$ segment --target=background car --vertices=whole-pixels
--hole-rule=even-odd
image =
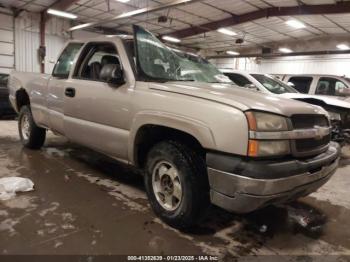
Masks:
[[[9,100],[9,94],[7,86],[8,79],[9,75],[7,74],[0,73],[0,117],[7,116],[11,116],[16,114],[12,107],[11,106]]]
[[[301,93],[321,95],[332,96],[346,100],[350,100],[349,95],[350,97],[350,79],[344,76],[324,75],[285,75],[279,78],[284,82],[292,86]]]

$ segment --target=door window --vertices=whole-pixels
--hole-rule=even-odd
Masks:
[[[77,67],[78,69],[75,75],[76,77],[88,80],[98,81],[102,81],[100,78],[100,73],[103,67],[108,64],[120,64],[120,60],[116,49],[114,45],[110,43],[89,43],[85,48],[81,55],[81,60],[80,58]]]
[[[76,55],[79,51],[83,44],[81,43],[69,43],[62,53],[59,58],[54,67],[52,75],[55,77],[66,78],[68,78],[70,71],[72,65]]]
[[[316,90],[316,94],[323,95],[327,95],[334,96],[338,94],[340,89],[343,89],[348,87],[341,81],[335,78],[327,77],[321,77],[319,81]]]
[[[302,93],[308,93],[313,79],[312,77],[291,77],[288,82],[292,83],[294,88],[298,91]]]

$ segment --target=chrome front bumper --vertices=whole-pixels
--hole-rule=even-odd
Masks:
[[[220,170],[212,167],[208,167],[208,173],[211,190],[211,202],[216,205],[233,212],[240,213],[247,213],[268,205],[279,203],[288,202],[307,195],[315,191],[330,179],[336,170],[338,165],[340,150],[339,146],[335,143],[331,143],[330,149],[321,156],[318,156],[313,159],[303,160],[294,160],[287,163],[279,162],[273,163],[269,162],[268,166],[265,170],[262,164],[261,169],[250,178],[244,170],[238,171],[243,174],[237,174]],[[268,174],[264,175],[264,172],[271,172],[274,168],[279,171],[281,166],[286,169],[286,173],[288,173],[288,168],[293,169],[294,174],[281,174],[279,177],[277,171],[273,178]],[[241,170],[237,167],[236,170]],[[298,174],[298,167],[300,171]]]

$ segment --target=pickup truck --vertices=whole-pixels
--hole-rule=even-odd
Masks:
[[[321,106],[329,113],[332,126],[332,140],[341,143],[343,145],[350,142],[350,103],[330,96],[303,94],[296,90],[294,86],[289,85],[273,75],[250,72],[242,70],[224,69],[219,70],[223,73],[239,86],[257,90],[257,91],[292,99],[316,105]]]
[[[327,112],[320,107],[288,99],[280,98],[240,88],[232,88],[233,83],[210,63],[180,56],[143,28],[134,26],[134,37],[103,37],[82,42],[73,40],[67,44],[56,63],[52,75],[12,72],[9,79],[10,101],[19,115],[19,135],[24,146],[33,149],[38,149],[43,146],[47,129],[70,139],[74,142],[93,149],[140,169],[144,175],[145,189],[154,212],[165,222],[177,228],[190,227],[202,219],[211,203],[232,212],[247,213],[271,204],[288,202],[312,193],[329,180],[337,168],[340,150],[338,144],[330,141],[330,125]]]
[[[283,81],[287,83],[292,86],[300,92],[306,94],[330,96],[338,98],[343,100],[347,99],[350,95],[350,79],[344,76],[328,75],[317,75],[305,74],[303,75],[280,75],[279,78]]]

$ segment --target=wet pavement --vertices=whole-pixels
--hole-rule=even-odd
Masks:
[[[243,216],[228,213],[218,208],[212,207],[208,217],[202,224],[188,232],[180,232],[165,225],[152,213],[145,195],[142,178],[137,171],[97,153],[70,143],[63,138],[49,134],[44,148],[38,152],[22,148],[18,138],[16,121],[1,120],[0,125],[0,177],[15,176],[30,178],[35,183],[35,190],[31,192],[21,193],[11,200],[0,201],[0,254],[108,254],[139,255],[158,254],[169,255],[215,255],[224,261],[244,260],[244,256],[253,257],[260,255],[296,255],[280,257],[278,261],[310,261],[314,259],[328,261],[329,256],[338,261],[350,261],[346,255],[350,255],[350,175],[346,160],[342,160],[342,165],[331,180],[317,192],[289,206],[271,207]]]

